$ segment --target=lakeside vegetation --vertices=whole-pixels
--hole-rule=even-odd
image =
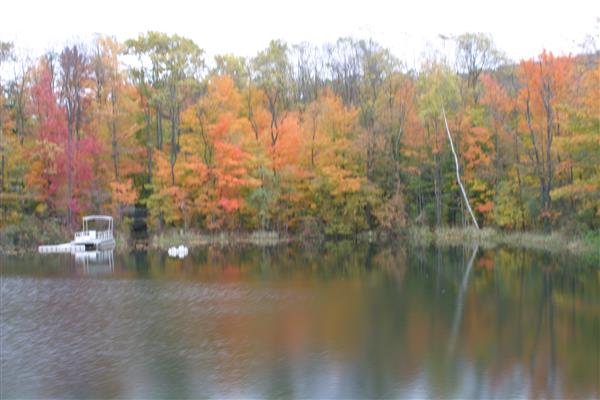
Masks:
[[[148,208],[151,245],[164,246],[175,241],[173,232],[185,232],[185,243],[274,243],[284,240],[403,235],[421,243],[511,245],[589,253],[600,247],[600,57],[595,43],[580,55],[556,56],[546,51],[536,57],[516,63],[506,60],[489,35],[468,33],[452,38],[455,54],[451,58],[431,47],[418,70],[412,70],[375,41],[344,38],[321,46],[273,41],[254,57],[246,58],[228,54],[207,59],[198,44],[177,35],[149,32],[122,44],[108,36],[98,36],[94,42],[71,44],[35,59],[24,57],[12,43],[0,43],[0,245],[4,252],[33,247],[41,241],[66,241],[84,213],[111,213],[123,226],[127,208],[136,205]],[[454,160],[446,135],[443,111],[447,114],[463,182],[481,232],[468,228],[467,206],[457,183]]]
[[[240,247],[249,246],[267,247],[285,245],[295,243],[310,247],[319,246],[328,241],[348,240],[359,243],[374,242],[387,245],[426,247],[433,246],[448,247],[463,246],[489,249],[505,247],[579,254],[593,261],[600,263],[600,231],[591,231],[584,234],[574,236],[556,231],[550,234],[539,232],[499,231],[493,228],[485,228],[478,230],[472,227],[444,227],[436,229],[413,226],[394,232],[387,230],[365,231],[355,236],[337,237],[291,233],[284,234],[274,231],[228,232],[206,232],[194,230],[166,229],[153,233],[141,248],[163,250],[172,246],[184,245],[191,248],[200,247]],[[4,255],[13,255],[36,251],[38,246],[47,242],[60,243],[65,241],[71,234],[67,227],[55,221],[43,221],[31,216],[25,223],[4,228],[0,237],[0,249]],[[136,247],[126,226],[115,233],[117,240],[117,251],[128,251]]]
[[[592,232],[577,236],[571,236],[556,232],[549,234],[541,232],[506,232],[498,231],[492,228],[485,228],[480,230],[469,228],[446,227],[437,229],[432,231],[426,228],[411,228],[408,234],[412,243],[418,245],[427,245],[434,244],[444,246],[457,246],[461,245],[472,246],[480,246],[484,248],[494,248],[500,246],[507,246],[518,248],[544,250],[552,252],[568,252],[582,254],[587,254],[600,260],[600,231]]]

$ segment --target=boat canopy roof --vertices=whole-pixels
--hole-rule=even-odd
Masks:
[[[113,217],[112,216],[100,215],[88,215],[90,216],[85,216],[83,217],[83,221],[86,222],[92,220],[113,221]]]

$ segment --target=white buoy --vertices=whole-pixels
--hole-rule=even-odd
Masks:
[[[171,257],[175,258],[179,258],[181,259],[188,255],[189,252],[187,247],[183,245],[179,245],[178,247],[173,246],[168,249],[168,255]]]

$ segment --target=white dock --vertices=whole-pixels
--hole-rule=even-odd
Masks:
[[[38,253],[73,253],[84,252],[88,250],[93,250],[97,251],[114,249],[115,243],[113,232],[113,220],[112,216],[94,215],[83,217],[83,230],[75,233],[73,242],[71,242],[55,245],[44,245],[38,247]],[[94,225],[100,222],[104,222],[107,226],[105,230],[90,229],[90,223]]]
[[[38,253],[70,253],[85,252],[86,250],[85,245],[71,243],[66,243],[55,245],[43,245],[38,247]]]

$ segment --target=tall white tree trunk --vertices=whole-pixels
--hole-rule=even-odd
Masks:
[[[454,147],[452,137],[449,129],[445,112],[443,105],[442,107],[442,111],[445,123],[446,130],[448,138],[454,158],[456,170],[457,183],[459,184],[463,197],[474,224],[478,230],[480,229],[471,207],[463,184],[460,177],[459,166],[458,158]]]

